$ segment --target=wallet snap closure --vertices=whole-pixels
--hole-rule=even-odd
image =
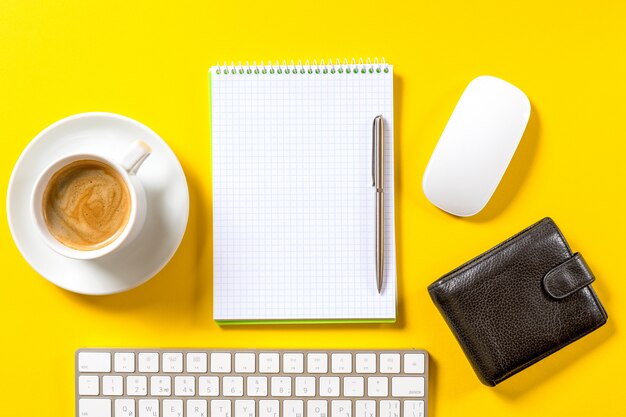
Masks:
[[[580,253],[575,253],[571,258],[551,270],[544,276],[543,283],[545,289],[549,295],[556,299],[562,299],[583,288],[591,284],[596,279],[584,259]]]

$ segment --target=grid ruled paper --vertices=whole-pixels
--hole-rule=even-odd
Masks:
[[[225,73],[217,67],[211,68],[212,155],[213,179],[214,319],[220,321],[277,320],[357,320],[396,319],[396,262],[395,255],[393,153],[393,71],[391,65],[385,64],[389,72],[369,72],[375,65],[349,65],[360,72],[315,72],[316,67],[305,67],[305,73],[252,72],[247,70]],[[385,193],[385,262],[383,293],[377,294],[375,273],[375,190],[372,186],[372,125],[374,117],[380,114],[384,117],[385,141],[384,181]]]

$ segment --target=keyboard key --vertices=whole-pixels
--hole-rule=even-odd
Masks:
[[[226,377],[226,375],[223,379],[223,396],[243,396],[243,377],[239,376]]]
[[[163,417],[181,417],[183,414],[183,400],[163,400]]]
[[[108,396],[119,396],[123,395],[123,376],[104,376],[102,379],[102,389],[103,395]]]
[[[338,377],[320,377],[319,382],[319,395],[323,397],[338,397],[340,388],[339,387],[340,382]]]
[[[111,357],[110,353],[106,352],[79,352],[78,357],[78,367],[79,372],[92,372],[107,373],[111,371]]]
[[[380,353],[380,366],[379,368],[381,373],[400,373],[400,354],[396,353],[388,354]]]
[[[211,353],[211,373],[231,373],[231,353],[218,352],[220,353]]]
[[[376,354],[372,353],[359,353],[355,355],[356,357],[356,373],[376,373]]]
[[[279,362],[280,358],[278,353],[259,353],[259,371],[262,373],[279,373]]]
[[[347,400],[332,400],[331,403],[331,417],[352,417],[352,402]]]
[[[315,397],[315,389],[316,381],[314,377],[295,377],[295,391],[296,391],[295,395],[299,397]]]
[[[388,377],[368,377],[368,396],[373,397],[388,397]]]
[[[284,353],[283,356],[283,373],[303,373],[304,369],[304,355],[301,353]]]
[[[126,376],[126,394],[130,396],[147,396],[147,376]]]
[[[352,373],[352,355],[349,353],[335,353],[331,355],[331,361],[332,365],[331,367],[332,373]]]
[[[380,400],[380,412],[379,417],[400,417],[400,401],[396,400]]]
[[[140,399],[138,403],[138,417],[159,417],[159,401],[155,399]]]
[[[404,372],[408,374],[423,374],[425,366],[425,358],[424,354],[420,353],[408,353],[404,355]]]
[[[219,396],[219,377],[200,377],[199,379],[198,396]]]
[[[172,392],[171,389],[171,376],[151,376],[150,381],[150,396],[170,396]]]
[[[79,401],[79,417],[112,417],[111,400],[107,399],[82,399],[82,397]]]
[[[263,397],[267,396],[267,377],[247,377],[247,386],[246,395],[253,397]]]
[[[356,417],[377,417],[376,406],[376,402],[372,400],[357,400],[355,406],[355,413]]]
[[[424,417],[424,401],[420,400],[404,400],[404,412],[403,417]]]
[[[424,377],[392,377],[392,397],[424,397]]]
[[[307,369],[308,373],[318,374],[319,373],[327,373],[328,369],[328,353],[309,353],[307,356]]]
[[[115,417],[135,417],[135,399],[117,399],[113,402],[115,402]]]
[[[138,364],[139,372],[152,373],[159,372],[159,358],[158,353],[154,352],[148,353],[138,353]]]
[[[364,377],[346,377],[343,379],[344,383],[344,390],[343,392],[345,397],[364,397]]]
[[[304,402],[301,400],[283,400],[283,417],[302,417],[304,413]]]
[[[79,378],[79,395],[94,395],[94,396],[99,394],[99,376],[82,376],[82,374]]]
[[[256,413],[256,405],[254,400],[235,400],[235,417],[255,417]]]
[[[255,365],[256,355],[253,353],[235,353],[235,372],[240,373],[254,373],[256,369]]]
[[[187,400],[186,405],[186,417],[207,417],[208,413],[208,406],[206,400]]]
[[[275,397],[286,397],[291,396],[291,377],[271,377],[271,395]]]
[[[278,400],[260,400],[259,403],[259,417],[280,417],[280,413],[279,402]],[[214,415],[210,417],[215,417]]]
[[[182,353],[175,353],[167,352],[162,354],[162,372],[177,373],[182,373],[183,369],[183,357]]]
[[[186,354],[186,368],[188,373],[207,373],[207,365],[208,357],[206,353],[195,352],[191,352]]]
[[[231,404],[231,400],[211,400],[211,404],[210,413],[211,417],[232,417]]]
[[[131,373],[135,371],[135,357],[134,353],[130,352],[119,352],[114,354],[114,368],[115,372],[122,373]]]
[[[195,378],[190,376],[175,376],[175,395],[180,397],[187,396],[195,396]]]
[[[327,400],[307,400],[307,417],[328,417],[328,411]]]

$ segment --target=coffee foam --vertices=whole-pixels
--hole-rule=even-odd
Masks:
[[[55,238],[64,245],[77,250],[94,250],[105,246],[115,240],[124,229],[128,221],[130,212],[130,195],[126,184],[120,174],[111,167],[101,162],[92,160],[81,160],[69,164],[53,175],[46,188],[43,199],[43,214],[48,229]]]

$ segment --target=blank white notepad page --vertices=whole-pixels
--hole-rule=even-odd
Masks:
[[[211,68],[212,158],[213,182],[214,319],[237,321],[260,320],[341,320],[396,319],[396,271],[394,217],[393,142],[393,73],[391,65],[373,65],[336,66],[334,73],[324,67],[287,67],[292,71],[246,68],[226,71],[217,67]],[[375,190],[372,186],[372,122],[378,114],[383,115],[385,132],[385,263],[383,293],[377,293],[375,273]]]

